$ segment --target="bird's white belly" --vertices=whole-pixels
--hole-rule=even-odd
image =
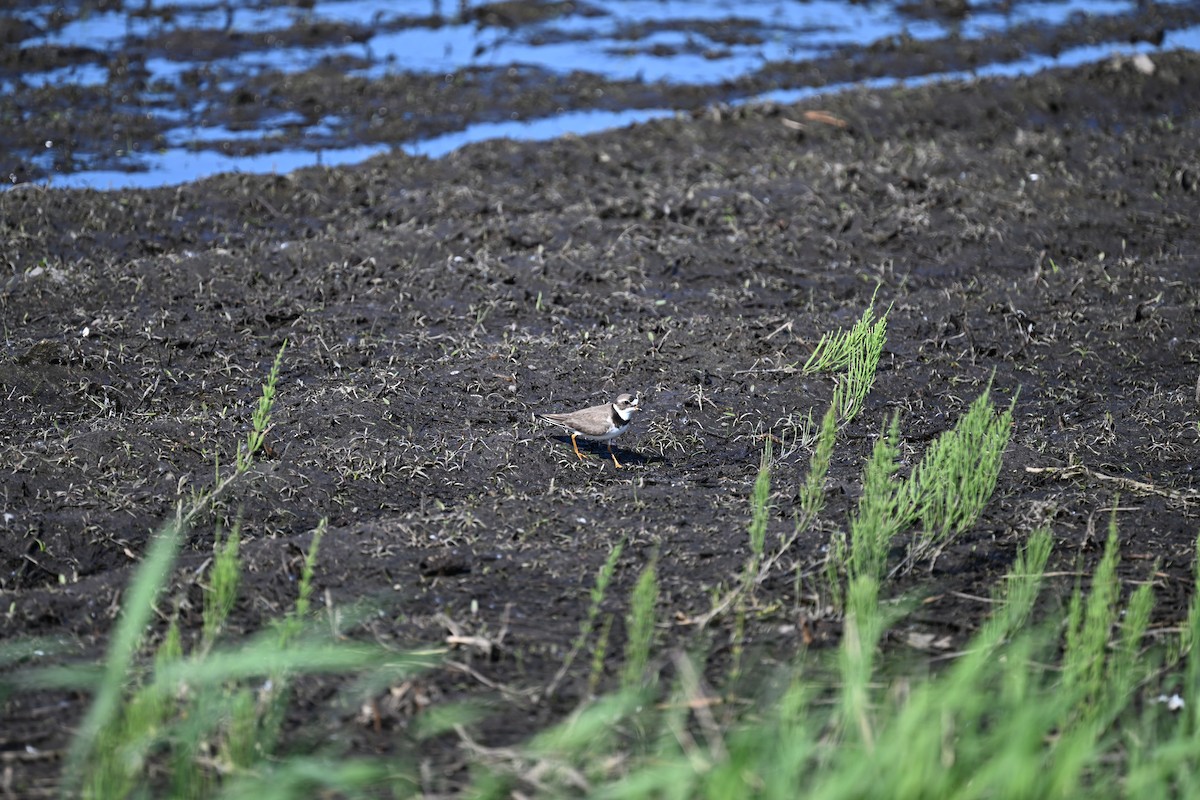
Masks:
[[[620,428],[614,428],[603,434],[599,435],[592,435],[576,431],[577,435],[587,439],[598,441],[606,441],[616,437],[628,429],[628,424]]]

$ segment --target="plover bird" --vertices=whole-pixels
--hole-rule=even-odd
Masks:
[[[580,436],[589,439],[606,442],[615,467],[622,468],[611,448],[611,440],[628,429],[633,416],[639,409],[640,398],[626,393],[618,396],[615,402],[603,404],[567,413],[558,413],[536,414],[538,418],[563,428],[570,432],[573,447],[580,460],[584,460],[584,456],[580,453],[576,439]]]

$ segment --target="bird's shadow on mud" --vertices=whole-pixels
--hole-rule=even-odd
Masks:
[[[664,456],[656,453],[646,453],[617,446],[612,446],[612,452],[623,467],[628,466],[643,466],[668,465],[672,462]],[[611,463],[609,455],[609,449],[604,442],[588,440],[580,438],[578,442],[580,452],[584,454],[586,462],[590,463],[594,458]],[[564,445],[569,449],[571,448],[571,437],[567,435],[550,435],[549,438]]]

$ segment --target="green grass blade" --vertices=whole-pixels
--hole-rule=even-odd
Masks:
[[[175,559],[181,538],[181,531],[177,525],[169,524],[153,540],[126,593],[122,612],[111,635],[103,670],[93,701],[80,725],[69,750],[64,768],[64,790],[76,791],[82,784],[85,767],[96,745],[97,736],[114,721],[119,710],[131,666],[146,626],[152,617],[155,600],[166,582]]]
[[[625,664],[622,676],[622,688],[635,688],[641,685],[653,646],[655,630],[655,609],[658,598],[658,588],[656,558],[652,558],[641,574],[632,594],[629,613],[626,619],[626,633]]]
[[[892,479],[897,470],[899,424],[899,413],[893,415],[886,432],[877,440],[863,475],[863,492],[857,508],[850,521],[850,563],[848,571],[852,579],[870,578],[878,583],[884,576],[889,548],[893,537],[907,521],[907,513],[903,505],[902,485]]]

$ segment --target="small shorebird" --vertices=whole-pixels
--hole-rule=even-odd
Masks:
[[[581,462],[585,458],[580,452],[576,440],[578,436],[608,443],[608,450],[616,468],[622,468],[612,450],[611,440],[629,428],[633,416],[639,409],[640,398],[626,393],[618,396],[615,402],[603,404],[567,413],[558,413],[536,414],[538,418],[563,428],[570,432],[572,444]]]

